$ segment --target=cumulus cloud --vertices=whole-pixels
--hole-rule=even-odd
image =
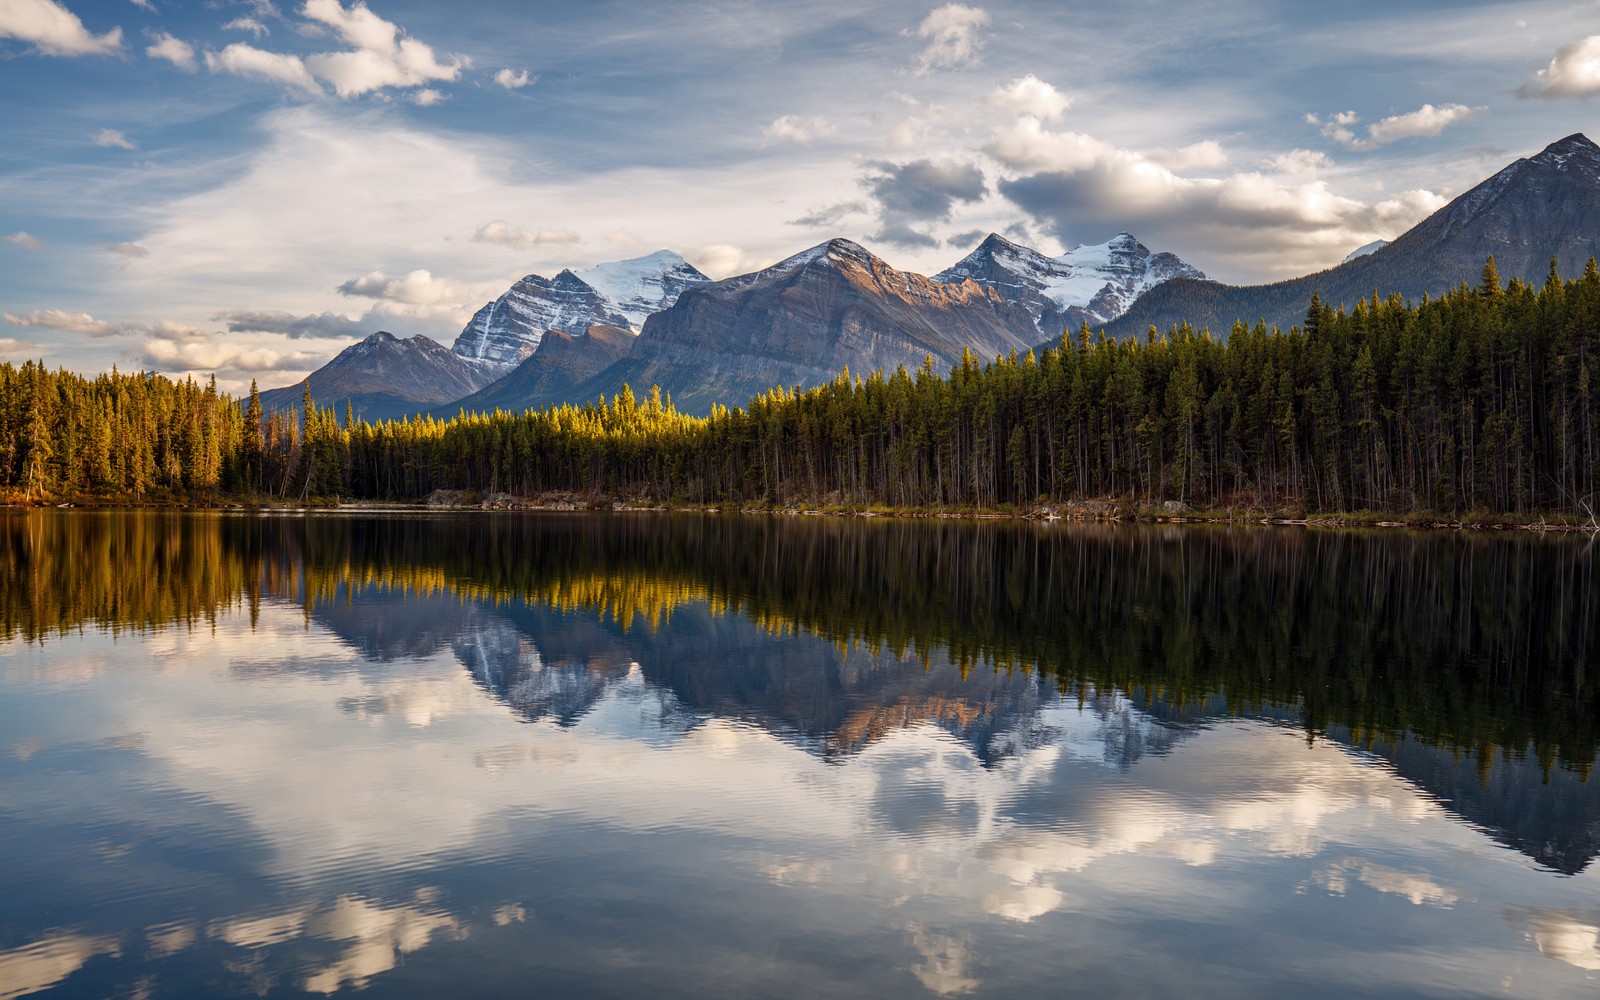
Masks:
[[[0,3],[0,38],[10,37],[31,43],[40,54],[59,56],[76,56],[113,53],[121,49],[121,30],[118,26],[99,36],[90,33],[76,14],[53,0],[6,0]]]
[[[1600,92],[1600,35],[1592,35],[1558,49],[1546,68],[1536,71],[1532,80],[1516,91],[1519,96],[1527,98],[1578,98],[1592,96]]]
[[[868,164],[869,173],[861,181],[876,203],[880,230],[871,239],[908,247],[935,247],[939,241],[917,225],[949,220],[957,202],[976,202],[983,198],[988,189],[982,170],[974,164],[951,160],[924,159],[902,164],[879,161]]]
[[[995,133],[985,151],[1016,173],[997,182],[1000,193],[1066,242],[1128,228],[1182,243],[1179,250],[1230,257],[1256,271],[1301,273],[1336,260],[1348,249],[1404,230],[1444,204],[1444,198],[1425,190],[1409,191],[1373,205],[1337,194],[1324,182],[1248,171],[1212,178],[1184,178],[1145,152],[1122,149],[1086,134],[1050,131],[1030,115]],[[1288,165],[1319,162],[1313,157],[1289,156]]]
[[[715,279],[741,273],[749,269],[748,262],[742,249],[736,246],[721,244],[717,244],[704,247],[690,257],[691,263],[703,273]]]
[[[537,82],[538,77],[530,75],[527,69],[514,71],[509,68],[502,68],[493,75],[493,82],[506,89],[519,89]]]
[[[205,55],[206,66],[211,73],[227,73],[249,79],[280,83],[311,94],[320,95],[322,91],[307,69],[306,65],[296,56],[268,52],[243,43],[233,43],[224,48],[220,53],[208,51]]]
[[[222,25],[223,29],[249,33],[258,40],[271,33],[267,25],[257,18],[248,16],[242,16]]]
[[[136,243],[130,242],[107,244],[104,249],[109,253],[128,258],[143,258],[148,257],[149,253],[148,249]]]
[[[1206,168],[1218,168],[1227,166],[1229,161],[1226,153],[1218,142],[1211,140],[1205,140],[1181,148],[1166,150],[1160,149],[1148,151],[1146,155],[1148,159],[1170,170],[1177,171]]]
[[[1024,77],[1012,81],[1007,85],[996,89],[989,95],[989,104],[1011,113],[1031,115],[1045,122],[1059,119],[1071,105],[1071,99],[1062,94],[1052,85],[1039,79],[1031,73]]]
[[[480,226],[470,239],[474,242],[500,245],[519,250],[526,250],[543,245],[575,244],[581,241],[579,234],[572,230],[559,228],[544,228],[534,231],[519,227],[513,228],[505,220],[495,220]]]
[[[136,150],[137,146],[120,131],[107,128],[99,131],[93,137],[94,143],[98,146],[109,148],[119,148],[127,150]]]
[[[188,72],[196,72],[197,62],[194,49],[190,44],[168,33],[162,32],[151,35],[152,43],[145,50],[147,57],[168,61],[175,66]]]
[[[350,279],[338,286],[338,290],[342,295],[371,298],[413,305],[429,305],[464,302],[471,298],[471,291],[460,283],[448,278],[436,277],[426,269],[416,269],[403,276],[391,277],[378,270],[360,277]]]
[[[413,87],[436,81],[455,81],[466,61],[457,56],[448,62],[440,62],[433,49],[419,40],[404,35],[399,26],[376,15],[364,4],[357,2],[347,9],[337,0],[307,0],[302,10],[303,17],[329,27],[355,50],[307,56],[305,63],[312,73],[331,84],[340,97],[347,98],[390,87]]]
[[[297,315],[284,311],[253,311],[237,310],[218,314],[214,319],[225,324],[229,333],[276,334],[292,339],[326,339],[345,340],[366,336],[366,323],[331,312],[306,315]]]
[[[24,328],[48,329],[81,334],[96,338],[112,336],[124,332],[122,326],[98,319],[87,313],[48,309],[32,311],[21,315],[3,313],[5,323]]]
[[[423,88],[412,93],[410,100],[418,106],[427,107],[438,104],[448,99],[444,93],[434,88]]]
[[[762,129],[763,136],[768,142],[789,141],[805,143],[835,134],[837,128],[826,119],[821,117],[803,117],[791,114],[780,116]]]
[[[327,359],[325,354],[307,351],[285,352],[263,347],[252,347],[203,339],[181,340],[154,338],[142,343],[139,354],[141,362],[155,369],[172,372],[199,372],[228,370],[249,373],[296,371],[317,367]]]
[[[4,337],[0,337],[0,356],[14,356],[27,354],[32,352],[39,346],[36,342]]]
[[[1266,169],[1282,174],[1314,176],[1319,172],[1332,166],[1333,162],[1325,153],[1299,148],[1295,148],[1286,153],[1275,155],[1264,160],[1261,165]]]
[[[8,243],[24,247],[29,250],[36,251],[42,249],[43,245],[42,241],[25,231],[20,231],[0,237],[0,242]]]
[[[1350,127],[1358,123],[1359,117],[1351,111],[1338,113],[1322,123],[1322,134],[1333,141],[1354,150],[1369,150],[1406,138],[1437,136],[1448,126],[1483,110],[1460,104],[1431,105],[1425,104],[1418,110],[1384,118],[1367,126],[1367,136],[1361,139]],[[1306,118],[1312,124],[1320,123],[1313,114]]]
[[[935,9],[928,14],[916,30],[916,36],[927,40],[927,44],[918,57],[917,76],[926,75],[935,69],[952,69],[975,65],[984,42],[980,32],[990,24],[990,16],[984,9],[952,3]]]

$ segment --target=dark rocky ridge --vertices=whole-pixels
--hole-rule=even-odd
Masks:
[[[1038,337],[1030,309],[970,280],[946,283],[895,269],[851,241],[836,239],[790,258],[766,270],[690,288],[672,306],[650,317],[627,356],[578,388],[576,400],[613,393],[626,382],[638,390],[658,384],[683,412],[704,414],[715,403],[742,405],[748,398],[774,386],[814,386],[830,380],[846,367],[858,372],[917,368],[931,355],[936,370],[947,371],[969,347],[981,359],[1029,347]]]
[[[1384,297],[1397,292],[1415,301],[1425,293],[1435,296],[1463,282],[1476,283],[1487,258],[1493,254],[1503,281],[1515,277],[1541,284],[1554,256],[1564,277],[1580,275],[1589,258],[1600,254],[1600,148],[1580,133],[1556,141],[1534,157],[1520,159],[1456,199],[1383,248],[1320,273],[1267,285],[1242,287],[1180,278],[1152,288],[1124,315],[1103,327],[1113,337],[1141,336],[1151,324],[1163,331],[1183,321],[1224,335],[1237,320],[1253,325],[1258,319],[1283,328],[1302,322],[1313,293],[1333,306],[1350,306],[1376,291]]]
[[[425,336],[402,339],[381,330],[339,353],[331,362],[307,376],[316,405],[334,408],[342,421],[347,399],[356,416],[372,421],[403,418],[475,392],[493,380],[503,369],[465,359]],[[261,392],[263,409],[284,411],[302,406],[303,386],[298,384]]]
[[[448,417],[462,410],[469,412],[491,412],[498,409],[519,413],[536,401],[564,398],[571,395],[577,387],[626,355],[636,338],[635,334],[619,327],[595,325],[579,336],[554,329],[546,332],[534,352],[515,368],[484,388],[437,410],[438,415]]]

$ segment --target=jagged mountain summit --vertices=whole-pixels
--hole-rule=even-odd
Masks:
[[[498,409],[517,412],[537,403],[572,398],[576,388],[625,356],[638,335],[622,327],[595,325],[579,336],[556,330],[548,331],[530,355],[495,381],[472,394],[435,409],[437,415],[448,418],[463,410],[470,412],[491,412]]]
[[[742,405],[750,396],[775,386],[814,386],[832,379],[846,366],[857,372],[917,368],[931,355],[938,371],[946,371],[969,348],[982,359],[1027,347],[1038,338],[1034,317],[1028,307],[974,280],[943,282],[892,267],[854,242],[838,238],[804,251],[762,271],[691,287],[670,307],[649,317],[627,356],[578,388],[578,400],[616,391],[624,381],[636,387],[660,385],[684,412],[704,413],[715,403]]]
[[[1154,287],[1125,314],[1104,327],[1113,336],[1138,336],[1152,325],[1162,330],[1183,322],[1224,334],[1238,321],[1253,324],[1258,320],[1284,328],[1302,321],[1313,293],[1333,306],[1349,306],[1377,291],[1382,297],[1397,292],[1411,299],[1440,294],[1464,282],[1477,282],[1487,258],[1494,255],[1501,278],[1543,282],[1553,257],[1564,277],[1577,277],[1590,257],[1600,256],[1600,147],[1580,133],[1553,143],[1535,156],[1519,159],[1457,198],[1385,246],[1320,273],[1268,285],[1240,287],[1182,278]]]
[[[993,233],[958,263],[934,276],[939,282],[974,280],[1022,303],[1035,313],[1036,328],[1048,338],[1086,322],[1097,326],[1123,315],[1136,299],[1154,286],[1178,276],[1204,280],[1205,274],[1169,252],[1154,253],[1125,231],[1105,243],[1079,246],[1054,259]]]
[[[465,396],[492,382],[503,370],[488,363],[466,359],[423,335],[404,340],[382,330],[341,351],[333,360],[307,377],[316,404],[334,408],[342,420],[346,399],[356,415],[371,421],[398,419]],[[264,391],[261,396],[265,410],[285,410],[302,405],[303,384]]]
[[[644,257],[598,265],[579,274],[567,269],[548,279],[533,273],[521,279],[504,294],[479,310],[456,339],[453,350],[463,357],[512,367],[532,353],[546,332],[554,329],[577,336],[597,325],[638,330],[647,316],[674,303],[684,289],[710,280],[680,256],[666,249]]]

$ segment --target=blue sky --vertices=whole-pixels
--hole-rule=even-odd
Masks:
[[[930,273],[956,260],[990,230],[1054,253],[1126,230],[1228,282],[1273,280],[1330,266],[1363,242],[1395,235],[1496,169],[1574,131],[1600,132],[1600,3],[1348,3],[1317,10],[1293,2],[888,2],[517,3],[314,0],[0,0],[0,357],[95,371],[111,366],[217,375],[226,387],[290,384],[358,337],[378,328],[450,341],[473,310],[519,277],[673,248],[716,277],[751,270],[838,234],[859,240],[897,266]]]

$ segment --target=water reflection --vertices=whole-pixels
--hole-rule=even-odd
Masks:
[[[530,975],[554,993],[917,994],[1176,991],[1241,995],[1460,992],[1578,995],[1596,969],[1600,800],[1587,779],[1595,721],[1582,658],[1595,653],[1588,549],[1565,540],[1257,532],[1065,531],[1014,526],[610,517],[316,519],[5,514],[0,777],[0,849],[20,860],[0,883],[0,998],[56,988],[64,995],[339,992],[380,986],[385,995],[524,992]]]

